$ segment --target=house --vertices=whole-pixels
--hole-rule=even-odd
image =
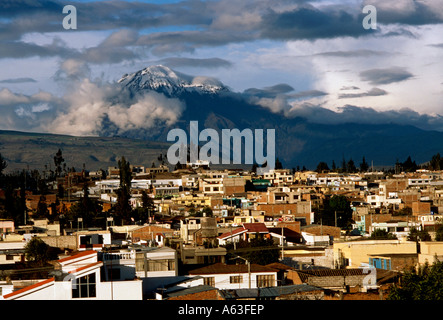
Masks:
[[[164,240],[167,238],[172,238],[176,231],[173,229],[162,226],[150,225],[144,225],[133,229],[130,234],[133,243],[137,243],[141,241],[148,243],[148,242],[152,243],[156,243],[160,246],[164,246]]]
[[[377,288],[376,268],[353,268],[351,269],[329,269],[307,270],[297,270],[296,273],[300,276],[298,280],[294,278],[294,284],[300,284],[305,283],[314,286],[332,290],[348,292],[365,292],[369,289],[373,289]]]
[[[186,218],[180,221],[180,227],[181,239],[183,239],[185,244],[188,243],[203,244],[205,241],[214,242],[217,236],[217,227],[216,218],[212,217],[192,217],[190,218]]]
[[[78,251],[94,249],[95,250],[101,250],[107,245],[111,245],[111,234],[109,230],[99,230],[97,231],[79,231],[75,233],[77,239]]]
[[[217,237],[219,245],[224,245],[228,243],[239,242],[241,239],[246,241],[254,237],[258,234],[263,235],[269,235],[269,231],[264,223],[244,223],[242,227],[233,230],[222,234]]]
[[[151,247],[135,246],[130,249],[120,249],[107,251],[101,254],[104,271],[104,279],[109,280],[115,280],[122,281],[136,278],[159,277],[170,277],[177,276],[178,272],[177,263],[177,254],[174,249],[167,247]]]
[[[305,284],[299,284],[297,285],[289,285],[274,287],[247,289],[240,289],[222,290],[221,293],[226,300],[323,300],[325,289]]]
[[[405,240],[408,236],[412,228],[419,228],[420,225],[421,224],[409,221],[395,220],[394,219],[387,221],[378,223],[374,222],[369,228],[369,233],[372,234],[376,230],[383,230],[390,233],[394,235],[399,239],[404,238]]]
[[[229,265],[221,263],[211,265],[189,271],[189,275],[200,276],[204,277],[204,284],[223,290],[228,289],[256,288],[263,287],[277,286],[277,270],[272,268],[255,264],[245,265],[247,264]]]
[[[60,259],[56,263],[56,267],[57,271],[54,277],[42,280],[36,283],[2,296],[1,298],[5,300],[142,300],[142,281],[138,280],[126,281],[103,281],[101,275],[103,263],[98,260],[97,252],[93,250],[88,250]]]
[[[13,265],[17,262],[23,262],[25,258],[25,247],[26,243],[23,241],[17,242],[4,241],[0,241],[0,265],[3,270],[6,265]]]
[[[2,235],[8,233],[14,233],[15,231],[14,221],[11,219],[0,219],[0,235]]]
[[[387,254],[373,254],[369,255],[369,265],[371,265],[378,269],[398,271],[403,271],[411,268],[416,266],[418,262],[418,254],[415,253],[409,254],[393,253]]]
[[[334,264],[336,268],[348,267],[355,268],[359,267],[363,264],[368,264],[369,262],[370,255],[374,254],[378,255],[394,253],[403,254],[418,254],[417,245],[414,241],[394,240],[367,240],[363,241],[334,242],[333,247],[333,256]]]

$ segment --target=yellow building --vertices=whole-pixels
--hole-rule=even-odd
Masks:
[[[425,264],[426,260],[429,264],[432,264],[437,256],[438,261],[443,261],[443,242],[437,241],[423,241],[425,242],[420,242],[420,253],[418,256],[418,261],[420,265],[421,265]]]
[[[211,206],[211,198],[210,196],[198,195],[187,195],[183,194],[178,197],[172,199],[173,204],[183,206],[189,206],[193,205],[196,207],[201,206],[199,207]]]
[[[357,241],[337,242],[333,244],[334,263],[335,267],[340,267],[355,268],[360,267],[364,264],[368,264],[369,262],[370,255],[393,254],[393,253],[400,254],[417,254],[417,247],[416,243],[412,241],[390,240],[364,240],[362,241]]]

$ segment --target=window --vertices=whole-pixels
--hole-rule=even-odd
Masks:
[[[87,275],[73,280],[72,287],[72,298],[87,298],[96,297],[96,277],[95,273],[92,273]]]
[[[215,286],[215,278],[213,277],[205,277],[204,280],[204,285]]]
[[[267,287],[274,286],[275,284],[275,276],[273,275],[257,275],[257,287]]]
[[[230,276],[230,282],[231,284],[242,283],[243,281],[243,279],[241,275],[237,275],[239,276]]]

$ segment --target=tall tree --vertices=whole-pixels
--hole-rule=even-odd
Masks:
[[[366,161],[364,155],[362,161],[360,164],[360,171],[363,172],[367,172],[369,168],[369,166]]]
[[[280,158],[276,158],[275,163],[275,169],[283,169],[283,165],[279,159]]]
[[[6,160],[3,158],[1,154],[0,155],[0,175],[4,174],[3,173],[3,170],[7,168],[7,164],[8,165]]]
[[[45,243],[41,238],[37,237],[32,237],[26,245],[25,248],[25,256],[28,262],[34,265],[38,266],[42,266],[46,265],[49,260],[57,259],[57,256],[54,251],[52,251],[50,246]]]
[[[439,153],[433,155],[430,161],[429,165],[429,169],[432,170],[441,170],[442,166],[442,159]]]
[[[357,169],[353,160],[351,159],[347,162],[346,169],[347,167],[347,172],[349,173],[353,173],[357,171]]]
[[[322,162],[319,162],[315,171],[319,173],[322,173],[324,171],[329,171],[329,168],[326,162],[320,161]]]
[[[55,176],[60,178],[63,167],[64,159],[65,158],[63,158],[61,149],[58,149],[58,150],[54,157],[55,172]]]
[[[119,171],[120,177],[120,185],[118,190],[116,191],[117,195],[117,202],[115,207],[117,216],[120,217],[123,223],[129,223],[131,216],[132,208],[130,204],[131,188],[132,173],[130,169],[130,163],[126,161],[125,157],[122,157],[118,162]]]
[[[443,282],[443,262],[436,259],[431,266],[427,261],[424,265],[421,265],[417,268],[413,268],[406,270],[401,279],[400,285],[393,285],[390,289],[388,297],[388,300],[421,300],[419,301],[428,300],[443,300],[443,286],[441,285]]]

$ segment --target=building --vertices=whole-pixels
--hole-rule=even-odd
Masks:
[[[0,235],[2,235],[8,233],[14,233],[15,231],[14,221],[9,219],[0,219]]]
[[[332,269],[310,270],[299,270],[295,272],[298,274],[299,279],[294,280],[294,284],[300,284],[305,283],[312,286],[320,287],[326,289],[348,292],[365,292],[369,289],[377,289],[377,280],[375,268],[367,268],[371,270],[368,270],[364,268],[353,268],[351,269]]]
[[[250,264],[228,265],[220,263],[211,265],[189,271],[189,275],[204,277],[204,284],[215,288],[224,290],[229,289],[237,289],[256,288],[277,286],[277,270],[268,267],[255,264]]]
[[[231,231],[225,232],[217,237],[219,245],[224,245],[228,243],[233,243],[238,242],[241,240],[247,241],[251,238],[255,237],[257,234],[262,235],[268,235],[269,231],[264,223],[245,223],[239,228],[234,229]]]
[[[364,264],[369,264],[369,258],[373,255],[381,255],[394,253],[401,254],[418,254],[416,243],[412,241],[392,240],[367,240],[365,241],[356,241],[334,242],[333,247],[334,260],[335,268],[344,268],[342,267],[356,268],[360,267]]]
[[[51,278],[42,280],[36,283],[2,296],[1,298],[5,300],[142,300],[142,281],[138,280],[124,281],[103,281],[101,273],[103,262],[98,261],[97,251],[90,250],[57,260],[57,275]]]

